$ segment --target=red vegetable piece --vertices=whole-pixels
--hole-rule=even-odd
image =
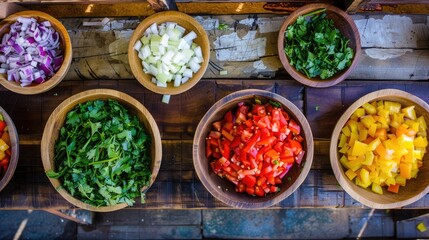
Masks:
[[[249,189],[249,187],[252,188],[255,186],[256,182],[256,178],[254,176],[250,175],[245,175],[243,179],[241,180],[243,184],[244,183]]]
[[[0,121],[0,132],[3,132],[6,126],[6,122],[4,121]]]

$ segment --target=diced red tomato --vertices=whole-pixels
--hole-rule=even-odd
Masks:
[[[251,108],[242,101],[236,110],[227,112],[223,119],[212,124],[213,130],[209,133],[206,142],[206,156],[210,162],[210,166],[215,173],[221,177],[224,177],[236,185],[235,190],[240,193],[245,192],[250,195],[262,197],[268,194],[278,192],[280,188],[278,186],[293,164],[300,164],[305,152],[302,148],[303,137],[299,134],[301,133],[300,127],[283,109],[267,104],[254,103]]]
[[[0,132],[3,132],[6,127],[6,122],[4,121],[0,121]]]

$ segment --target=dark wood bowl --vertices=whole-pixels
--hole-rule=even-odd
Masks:
[[[200,180],[208,191],[219,200],[228,205],[235,208],[246,209],[257,209],[269,207],[280,202],[289,196],[300,186],[307,176],[312,164],[313,154],[314,149],[312,132],[308,123],[304,115],[292,102],[277,94],[262,90],[250,89],[235,92],[223,98],[214,104],[202,118],[196,130],[193,142],[193,161],[195,169]],[[300,166],[295,163],[283,179],[290,178],[290,180],[285,180],[279,186],[281,190],[276,193],[271,193],[263,197],[254,197],[244,193],[239,193],[235,191],[235,185],[225,178],[221,178],[213,172],[205,155],[205,141],[212,127],[212,123],[223,118],[226,112],[236,108],[239,102],[253,103],[256,95],[262,100],[271,100],[279,102],[283,105],[284,110],[301,126],[301,132],[304,139],[303,148],[306,152],[304,157]]]
[[[339,160],[341,157],[337,147],[341,130],[357,108],[361,107],[364,103],[381,100],[386,100],[398,102],[404,107],[414,105],[417,116],[423,116],[426,122],[429,123],[429,105],[421,99],[409,93],[400,90],[392,89],[385,89],[379,91],[373,92],[362,97],[356,101],[346,110],[338,121],[335,127],[331,138],[330,151],[330,161],[336,178],[343,189],[353,198],[359,202],[371,208],[382,209],[386,209],[399,208],[412,203],[425,196],[429,191],[429,155],[427,152],[423,159],[423,166],[420,168],[416,179],[407,180],[405,187],[401,187],[398,193],[391,193],[384,189],[383,196],[372,191],[369,187],[366,189],[358,186],[345,175],[345,171]]]
[[[19,142],[18,133],[16,128],[11,118],[7,113],[1,106],[0,108],[0,113],[3,117],[6,123],[8,130],[11,143],[11,157],[9,163],[8,169],[4,175],[0,180],[0,191],[5,188],[13,176],[18,162],[19,156]]]
[[[61,47],[63,52],[63,64],[53,76],[44,82],[40,84],[32,84],[28,86],[22,87],[19,83],[12,81],[7,81],[7,74],[0,74],[0,84],[6,88],[14,92],[21,94],[29,95],[42,93],[47,91],[51,89],[61,82],[67,73],[70,67],[72,59],[72,46],[70,38],[68,33],[66,29],[59,20],[53,17],[48,14],[38,11],[22,11],[9,16],[3,20],[0,24],[0,38],[6,33],[10,31],[10,25],[17,21],[18,17],[32,17],[38,20],[39,22],[47,20],[51,23],[53,28],[59,33],[61,43]]]
[[[103,89],[96,89],[82,92],[72,96],[61,103],[51,114],[44,129],[41,144],[41,156],[45,172],[51,170],[56,170],[54,159],[55,151],[55,143],[59,136],[59,132],[64,123],[67,113],[77,105],[85,102],[99,99],[102,100],[112,99],[117,101],[124,106],[128,110],[130,114],[137,116],[140,121],[144,126],[148,134],[151,138],[151,167],[152,173],[149,185],[142,188],[141,191],[146,192],[154,182],[156,178],[160,168],[162,157],[162,147],[160,133],[156,123],[149,111],[137,100],[126,94],[115,90]],[[54,188],[70,203],[80,208],[86,209],[92,211],[105,212],[118,210],[129,206],[125,203],[109,206],[98,207],[87,204],[74,197],[63,188],[59,179],[49,178]]]
[[[361,52],[360,36],[357,28],[352,18],[345,12],[338,8],[328,4],[318,3],[314,4],[309,4],[302,7],[293,12],[284,22],[279,30],[278,41],[278,52],[281,63],[289,74],[296,80],[305,85],[319,88],[332,86],[346,79],[356,66],[358,62]],[[308,78],[305,74],[298,71],[292,66],[290,64],[289,60],[284,51],[285,41],[285,32],[288,26],[294,23],[299,16],[309,13],[322,8],[326,9],[325,13],[327,14],[326,18],[333,20],[335,25],[346,38],[350,40],[348,45],[354,50],[354,57],[350,66],[339,72],[338,72],[333,76],[327,79],[321,79],[320,77],[314,78]]]

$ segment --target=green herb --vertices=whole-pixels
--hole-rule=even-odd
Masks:
[[[284,50],[289,59],[290,64],[296,68],[296,70],[306,74],[308,78],[313,78],[318,76],[322,79],[326,79],[331,77],[336,73],[351,65],[354,54],[353,50],[348,45],[349,40],[346,39],[334,25],[332,19],[326,19],[325,9],[321,9],[311,13],[298,17],[295,23],[289,26],[285,32],[285,46]]]
[[[262,104],[261,100],[255,97],[254,101],[255,101],[256,104]]]
[[[228,28],[228,24],[222,23],[220,23],[217,28],[219,30],[227,30]]]
[[[270,100],[269,101],[269,102],[272,106],[277,107],[282,107],[282,105],[278,102]]]
[[[141,196],[144,203],[143,196],[140,191],[143,186],[148,186],[151,177],[150,164],[150,139],[136,116],[131,116],[125,108],[116,101],[112,100],[97,100],[86,102],[78,105],[67,114],[64,125],[60,130],[59,137],[55,144],[55,163],[58,167],[56,172],[51,170],[46,173],[48,177],[57,178],[62,182],[62,187],[68,191],[71,195],[84,202],[94,206],[106,206],[121,203],[133,204],[136,197]]]

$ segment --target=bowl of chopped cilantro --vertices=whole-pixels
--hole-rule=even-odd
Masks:
[[[305,5],[294,12],[285,20],[279,32],[278,41],[278,49],[279,57],[286,71],[295,79],[303,84],[313,87],[327,87],[335,85],[347,78],[347,77],[357,65],[361,50],[359,33],[353,19],[346,13],[338,8],[328,4],[317,3]]]
[[[134,204],[136,198],[141,197],[141,203],[144,203],[144,195],[156,178],[160,167],[162,156],[162,148],[159,130],[154,119],[148,111],[139,101],[124,93],[115,90],[101,89],[96,89],[79,93],[63,101],[52,113],[47,122],[43,133],[41,145],[41,152],[43,164],[46,174],[55,189],[69,202],[78,207],[92,211],[105,212],[121,209]]]

